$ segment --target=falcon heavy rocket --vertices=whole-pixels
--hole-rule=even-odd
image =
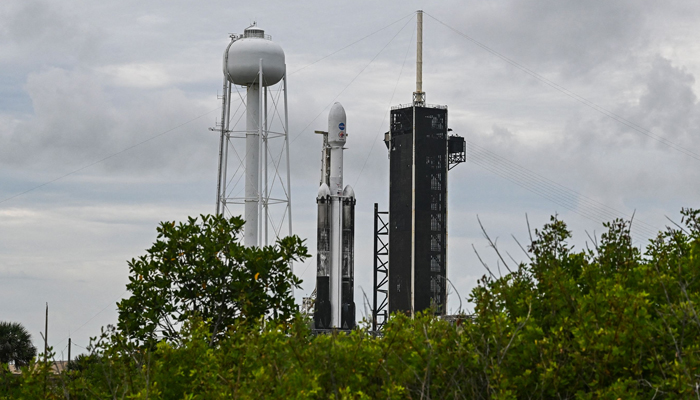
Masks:
[[[320,132],[324,138],[322,154],[322,173],[321,182],[317,197],[318,213],[317,240],[317,272],[316,295],[314,314],[314,329],[353,329],[355,325],[354,284],[354,238],[355,196],[351,185],[343,186],[343,151],[347,136],[345,111],[342,105],[336,101],[329,113],[327,132]]]

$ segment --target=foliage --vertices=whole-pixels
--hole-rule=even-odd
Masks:
[[[19,323],[13,322],[0,321],[0,363],[4,364],[13,363],[15,366],[20,367],[28,365],[35,356],[37,351],[35,347],[32,343],[31,336],[24,326]]]
[[[170,341],[178,338],[180,325],[195,315],[205,320],[211,320],[210,329],[214,338],[218,338],[225,329],[240,319],[254,321],[264,317],[282,320],[291,318],[295,310],[292,288],[301,284],[291,271],[289,263],[302,260],[309,256],[302,240],[295,236],[280,239],[274,246],[245,248],[239,240],[244,222],[239,216],[228,219],[221,216],[202,215],[201,220],[190,217],[186,223],[162,222],[158,228],[158,239],[145,255],[129,262],[130,275],[127,287],[132,296],[119,302],[119,329],[134,338],[152,343],[160,336]]]
[[[593,250],[576,252],[567,244],[570,234],[564,223],[554,218],[536,236],[529,249],[533,259],[528,265],[521,264],[516,271],[500,278],[484,277],[470,299],[476,304],[475,320],[470,333],[486,373],[488,391],[494,399],[509,394],[519,397],[553,398],[650,398],[664,394],[676,397],[698,396],[700,356],[700,324],[696,312],[700,294],[700,228],[697,211],[682,210],[685,229],[668,229],[649,244],[644,257],[633,245],[629,233],[630,223],[619,220],[606,224],[608,230]]]
[[[303,316],[269,321],[235,318],[218,341],[213,341],[212,321],[195,316],[185,321],[176,339],[159,342],[155,348],[136,347],[120,329],[109,328],[93,341],[91,359],[51,384],[48,393],[40,393],[40,371],[22,377],[20,398],[46,398],[221,399],[225,398],[374,399],[454,398],[459,399],[619,399],[667,399],[700,397],[700,320],[697,313],[700,294],[700,211],[682,210],[684,226],[662,232],[643,250],[634,246],[629,234],[630,222],[612,221],[594,248],[576,252],[568,243],[571,234],[563,222],[555,218],[537,232],[528,249],[530,262],[511,267],[511,272],[502,276],[484,276],[469,297],[475,308],[475,315],[448,322],[423,313],[412,319],[401,314],[392,316],[379,336],[369,330],[367,323],[350,333],[313,334]]]

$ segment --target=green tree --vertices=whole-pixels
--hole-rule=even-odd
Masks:
[[[700,320],[697,315],[700,300],[700,212],[686,209],[682,213],[684,227],[668,228],[647,245],[646,252],[634,246],[630,234],[631,222],[618,220],[605,224],[607,230],[591,250],[577,251],[568,243],[571,233],[563,222],[555,218],[535,235],[529,249],[530,262],[521,264],[510,273],[501,277],[484,277],[470,298],[475,305],[475,318],[467,330],[484,370],[483,376],[490,398],[620,398],[686,398],[700,396]]]
[[[15,366],[20,367],[28,365],[32,359],[36,356],[37,351],[32,342],[30,333],[20,323],[0,321],[0,362],[4,364],[13,363]]]
[[[279,239],[274,246],[244,247],[239,241],[244,223],[240,217],[202,215],[201,219],[190,217],[186,223],[162,222],[157,229],[157,240],[145,255],[129,262],[130,275],[127,288],[131,293],[130,297],[119,302],[119,328],[132,338],[153,343],[159,336],[168,340],[178,339],[181,324],[195,316],[209,322],[213,342],[220,337],[227,328],[239,320],[255,321],[261,318],[288,320],[297,312],[291,290],[302,282],[292,273],[290,264],[310,256],[300,237],[292,236]]]

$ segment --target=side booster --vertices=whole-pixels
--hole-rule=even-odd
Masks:
[[[322,176],[317,198],[318,211],[317,244],[317,278],[314,317],[315,329],[353,329],[355,325],[354,280],[354,247],[355,193],[350,185],[343,187],[343,147],[347,139],[345,110],[337,101],[330,110],[328,122],[328,132],[323,132],[324,140],[322,155]]]

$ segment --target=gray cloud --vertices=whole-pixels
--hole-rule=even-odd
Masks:
[[[83,18],[77,10],[72,10],[65,5],[41,0],[30,0],[19,2],[5,2],[0,10],[0,51],[0,63],[11,66],[32,67],[62,64],[70,64],[78,62],[85,63],[93,59],[102,41],[102,30],[98,27],[89,23],[88,19]]]
[[[591,73],[607,72],[607,68],[612,65],[628,65],[635,60],[649,40],[648,22],[651,5],[625,1],[586,3],[576,2],[540,1],[529,2],[482,3],[463,8],[460,12],[440,13],[439,9],[432,12],[435,16],[442,14],[447,22],[500,52],[543,73],[568,79],[581,79]]]

